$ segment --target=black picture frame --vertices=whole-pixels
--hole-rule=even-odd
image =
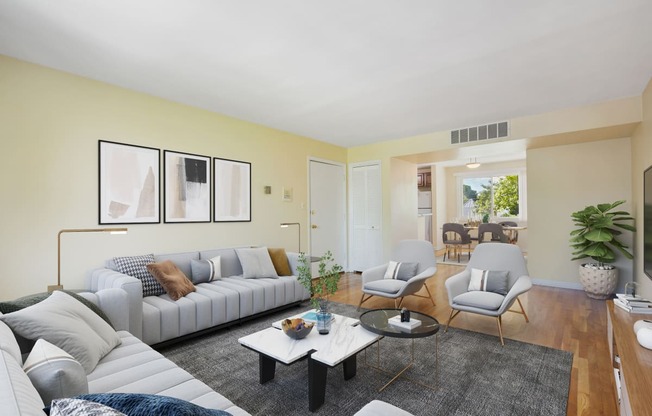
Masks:
[[[98,221],[100,225],[109,224],[149,224],[160,223],[160,149],[124,143],[102,140],[98,140]]]
[[[163,157],[164,201],[164,223],[202,223],[211,222],[211,198],[212,182],[211,157],[188,153],[169,150],[164,150]]]
[[[213,158],[213,222],[251,222],[251,163],[242,161],[218,158]]]

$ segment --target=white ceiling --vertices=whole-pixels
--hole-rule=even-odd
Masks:
[[[0,0],[0,53],[17,58],[346,147],[489,122],[641,94],[652,74],[652,0],[550,0],[542,1],[504,0],[338,0],[322,1],[290,0]]]

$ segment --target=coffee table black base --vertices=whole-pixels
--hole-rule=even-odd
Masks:
[[[308,357],[309,396],[309,411],[314,412],[324,404],[325,400],[327,374],[329,366]],[[259,353],[259,383],[263,384],[274,379],[276,364],[276,360],[264,354]],[[345,381],[355,377],[357,371],[357,353],[343,361],[343,371]]]

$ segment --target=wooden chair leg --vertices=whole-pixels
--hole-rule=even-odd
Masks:
[[[451,309],[451,314],[450,312],[449,318],[446,325],[445,330],[444,332],[448,332],[447,331],[451,322],[457,315],[461,311],[457,310]]]
[[[425,283],[424,282],[424,286],[433,305],[433,306],[437,306],[435,304],[434,298],[433,298],[431,293],[429,289]]]
[[[517,301],[521,309],[522,313],[523,314],[527,324],[528,322],[529,324],[529,319],[527,315],[519,298],[517,298]]]
[[[365,302],[370,299],[373,295],[368,295],[366,299],[365,298],[365,293],[363,292],[358,306],[357,309],[359,311],[361,306],[363,302]]]
[[[499,333],[501,346],[504,346],[504,341],[502,332],[501,317],[502,316],[498,316],[497,318],[497,322]]]
[[[396,309],[400,309],[402,305],[404,298],[404,297],[399,298],[401,299],[397,298],[395,300],[395,307]]]

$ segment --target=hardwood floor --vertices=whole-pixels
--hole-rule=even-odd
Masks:
[[[511,339],[569,351],[574,353],[567,416],[599,415],[610,416],[617,415],[607,337],[606,305],[604,301],[590,299],[581,291],[540,286],[535,286],[520,298],[531,322],[526,323],[522,315],[510,312],[503,316],[503,332],[506,344]],[[438,264],[437,274],[426,283],[436,301],[434,307],[428,300],[412,296],[405,298],[404,306],[433,316],[443,324],[447,322],[450,312],[444,281],[464,268],[460,266]],[[347,273],[341,278],[338,291],[330,300],[358,306],[361,295],[361,274]],[[468,313],[460,313],[455,319],[451,326],[498,336],[496,319]],[[393,300],[374,296],[362,306],[369,308],[394,307]]]

